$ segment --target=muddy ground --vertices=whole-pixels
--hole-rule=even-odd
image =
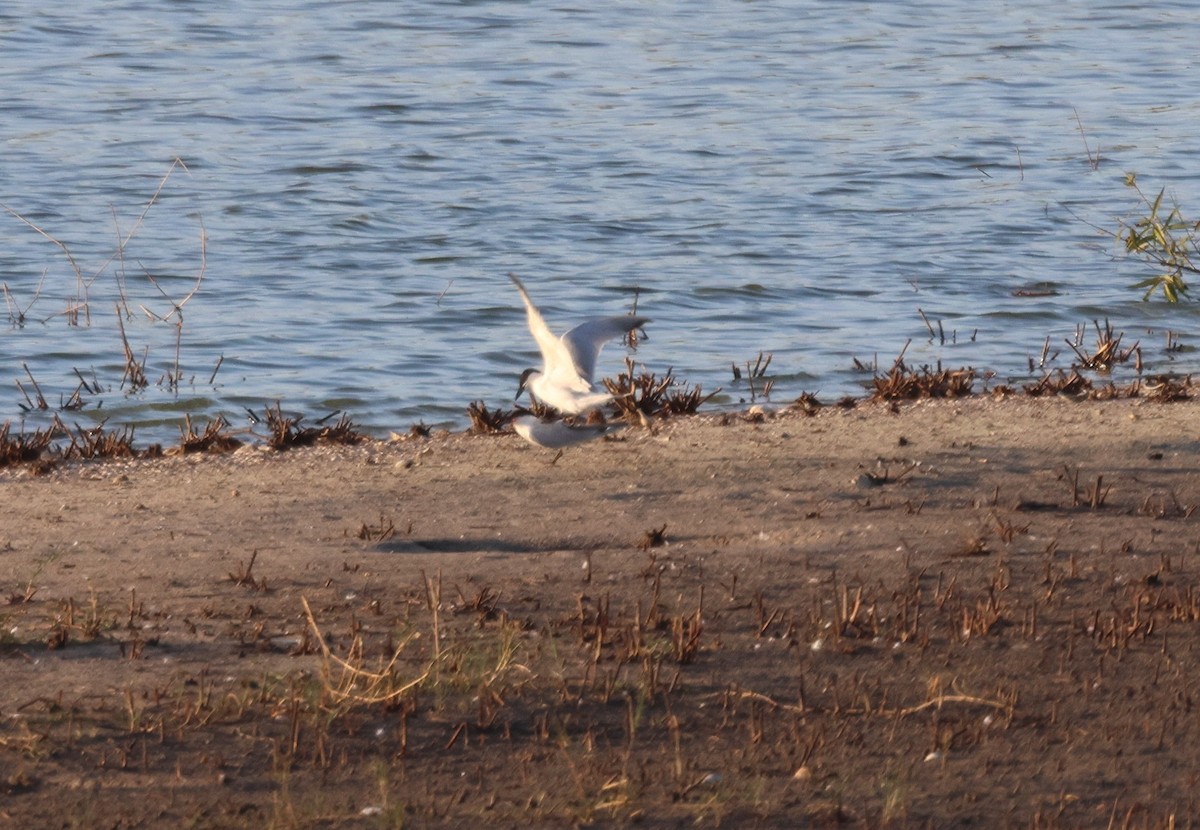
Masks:
[[[1189,827],[1200,810],[1200,529],[1200,403],[975,400],[772,414],[757,424],[735,416],[693,417],[568,450],[561,460],[514,437],[439,436],[353,446],[62,465],[39,476],[21,468],[0,473],[0,824],[19,827],[338,827],[520,826]]]

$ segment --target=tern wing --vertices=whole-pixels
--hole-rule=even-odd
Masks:
[[[543,374],[573,387],[579,386],[579,381],[572,355],[563,341],[551,332],[538,309],[533,303],[521,281],[515,275],[509,274],[510,278],[517,288],[526,306],[529,329],[538,345],[543,358]],[[580,391],[588,391],[589,387],[584,386]]]
[[[570,357],[575,372],[590,384],[592,382],[597,358],[604,344],[610,340],[621,337],[649,322],[649,318],[627,315],[589,319],[571,329],[562,336],[561,342]]]

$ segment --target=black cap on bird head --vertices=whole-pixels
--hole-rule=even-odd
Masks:
[[[525,392],[527,388],[528,382],[531,376],[538,374],[538,370],[532,368],[528,368],[523,371],[520,377],[518,389],[514,400],[520,398],[523,392]]]

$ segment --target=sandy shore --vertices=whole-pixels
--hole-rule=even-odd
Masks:
[[[559,459],[514,437],[447,436],[341,447],[69,465],[40,476],[0,470],[0,574],[11,601],[3,612],[6,680],[0,688],[0,813],[15,822],[96,809],[135,826],[365,826],[478,820],[498,825],[855,823],[868,826],[1003,824],[1160,826],[1197,815],[1194,695],[1200,600],[1194,508],[1200,504],[1200,404],[978,399],[773,414],[756,423],[737,416],[689,417],[569,450]],[[411,676],[438,675],[384,701],[338,700],[302,597],[335,654],[352,657],[355,639],[386,657],[409,632],[418,638],[400,661]],[[446,648],[500,635],[513,637],[509,656],[457,683],[447,678]],[[635,727],[630,699],[645,709]]]

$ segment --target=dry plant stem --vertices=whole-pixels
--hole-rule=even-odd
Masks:
[[[1038,364],[1038,368],[1044,368],[1048,362],[1053,360],[1059,355],[1057,351],[1050,355],[1050,346],[1051,340],[1048,334],[1044,341],[1043,346]],[[1033,373],[1033,365],[1031,359],[1030,368],[1030,373]]]
[[[647,339],[643,330],[639,329],[632,329],[625,335],[624,342],[628,349],[632,350],[636,350],[640,338]],[[634,292],[634,298],[631,310],[629,311],[630,316],[636,316],[640,297],[640,288],[635,287]]]
[[[115,204],[111,208],[112,217],[117,243],[116,253],[109,259],[110,263],[115,258],[119,264],[115,271],[115,280],[119,298],[118,305],[124,310],[124,314],[128,317],[132,316],[129,305],[126,283],[126,274],[124,252],[124,241],[120,226],[120,222]]]
[[[120,309],[118,305],[117,310],[117,318],[125,356],[125,369],[121,382],[122,388],[128,379],[131,391],[137,391],[150,385],[144,371],[145,356],[140,365],[132,350],[128,341]]]
[[[258,587],[258,583],[253,576],[253,568],[258,555],[258,549],[253,551],[249,560],[241,569],[239,573],[229,573],[229,579],[235,584],[242,586]]]
[[[747,360],[747,368],[749,376],[754,379],[765,377],[768,368],[773,358],[773,354],[767,354],[764,362],[764,353],[760,351],[757,357],[754,367],[752,369]]]
[[[1073,107],[1073,111],[1079,132],[1083,140],[1089,164],[1092,170],[1097,170],[1100,164],[1100,153],[1098,147],[1094,155],[1088,143],[1086,134],[1081,119],[1077,110]]]
[[[138,359],[130,345],[122,317],[130,315],[125,282],[125,253],[130,242],[143,226],[150,209],[159,201],[166,185],[177,168],[188,170],[182,159],[175,158],[128,231],[121,228],[114,207],[113,219],[117,237],[116,248],[98,268],[86,274],[68,246],[49,232],[6,205],[0,206],[19,221],[59,248],[67,259],[75,276],[75,296],[64,311],[49,315],[42,322],[63,313],[69,325],[79,325],[81,312],[84,324],[90,324],[90,291],[96,280],[117,261],[115,277],[119,298],[116,305],[125,359],[125,371],[120,385],[123,389],[128,381],[130,391],[136,391],[150,385],[144,371],[148,349]],[[171,300],[171,310],[164,315],[157,315],[142,307],[152,319],[166,321],[175,316],[176,338],[174,364],[166,378],[167,386],[177,392],[182,379],[181,358],[183,307],[198,291],[206,269],[206,231],[201,220],[201,263],[195,286],[180,300]],[[2,286],[11,322],[22,326],[27,314],[40,297],[47,276],[44,271],[31,301],[23,307],[14,299],[6,284]],[[78,388],[62,405],[63,409],[77,409],[85,405]],[[99,385],[83,384],[82,389],[95,394],[99,392]],[[154,278],[147,275],[151,283],[166,296]]]
[[[422,571],[422,578],[425,586],[427,606],[431,614],[433,623],[434,661],[441,659],[441,636],[440,613],[442,585],[442,572],[439,568],[436,583],[432,580]]]
[[[172,309],[165,315],[156,315],[143,305],[142,309],[145,313],[162,322],[169,322],[173,315],[176,319],[176,337],[174,366],[168,380],[168,387],[177,393],[182,376],[180,365],[180,357],[182,334],[184,321],[183,308],[193,298],[200,288],[206,271],[206,230],[201,220],[200,234],[201,252],[201,261],[198,275],[192,288],[182,299],[177,301],[168,296],[153,276],[147,273],[146,277],[165,299],[172,304]]]
[[[381,513],[378,528],[373,528],[364,522],[361,527],[356,538],[377,542],[386,541],[394,537],[396,530],[394,522]]]
[[[69,321],[76,321],[79,309],[83,310],[85,314],[85,319],[90,322],[90,311],[87,300],[87,291],[90,281],[84,279],[82,270],[69,249],[65,244],[35,224],[7,205],[0,205],[11,215],[59,248],[67,258],[76,277],[77,293],[77,305],[68,308],[65,312]]]
[[[44,396],[35,378],[26,363],[21,363],[23,368],[37,397],[35,402],[31,400],[18,380],[17,386],[25,397],[26,401],[31,409],[46,410],[48,407]]]
[[[0,288],[4,293],[10,321],[14,325],[18,327],[23,326],[27,315],[29,311],[39,298],[48,272],[43,272],[33,296],[25,307],[21,308],[12,295],[7,283],[0,284]]]
[[[221,354],[213,369],[208,381],[209,386],[213,385],[216,376],[223,363],[224,355]]]
[[[95,378],[94,373],[91,383],[84,377],[77,367],[73,367],[72,371],[79,378],[80,383],[84,390],[92,394],[100,394],[103,390],[99,383]]]
[[[888,717],[907,717],[930,708],[940,708],[947,704],[962,704],[983,706],[1010,713],[1015,709],[1016,700],[992,699],[956,693],[957,694],[939,694],[921,703],[909,707],[890,709],[882,707],[876,708],[839,708],[838,713],[842,715],[872,715]],[[742,690],[737,693],[737,698],[757,701],[779,710],[797,714],[810,714],[814,711],[812,707],[803,703],[799,704],[789,704],[780,702],[769,696],[750,690]],[[717,697],[725,696],[729,692],[722,692]]]
[[[123,262],[125,250],[130,242],[144,223],[149,211],[158,200],[169,179],[177,167],[190,173],[184,162],[179,157],[175,157],[167,172],[159,182],[154,192],[128,232],[123,234],[117,226],[118,241],[117,249],[101,267],[97,272],[97,275],[115,261]],[[115,213],[113,222],[116,223]]]
[[[750,393],[751,401],[755,401],[759,395],[768,399],[775,381],[766,378],[766,373],[774,355],[767,354],[764,362],[764,353],[760,351],[752,368],[748,360],[746,364],[747,376],[747,385]],[[758,379],[763,381],[761,388],[755,386]]]
[[[922,309],[919,306],[917,310],[919,315],[929,331],[931,339],[937,336],[927,317]]]

